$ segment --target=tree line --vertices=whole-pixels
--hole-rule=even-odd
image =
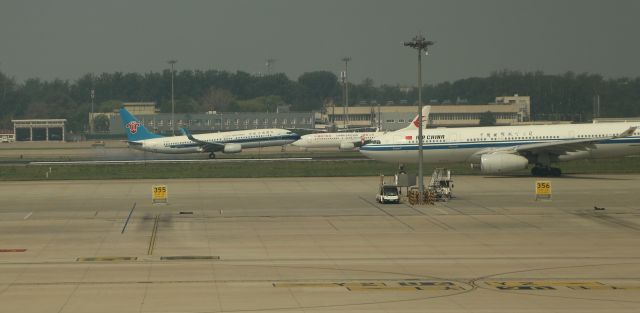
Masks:
[[[531,96],[531,112],[534,119],[556,119],[586,121],[592,117],[594,97],[600,96],[600,117],[625,117],[640,116],[640,78],[608,78],[595,74],[569,72],[559,75],[546,74],[542,72],[527,72],[504,70],[494,72],[486,77],[475,77],[423,86],[423,98],[425,102],[479,104],[493,102],[496,96],[519,94]],[[95,90],[94,112],[109,112],[119,107],[122,102],[156,102],[161,112],[171,112],[171,72],[166,70],[161,72],[137,73],[104,73],[97,75],[87,74],[74,81],[56,79],[49,81],[33,78],[21,82],[0,72],[0,128],[11,128],[11,119],[36,118],[67,118],[70,131],[81,132],[87,130],[88,114],[91,109],[91,89]],[[176,113],[190,113],[212,111],[275,111],[278,106],[287,105],[294,111],[322,110],[328,104],[342,105],[343,87],[334,73],[327,71],[306,72],[294,80],[281,73],[270,75],[258,76],[243,72],[185,70],[176,72],[174,76]],[[349,83],[350,105],[409,105],[417,103],[417,88],[388,84],[376,85],[372,79],[365,79],[361,83]]]

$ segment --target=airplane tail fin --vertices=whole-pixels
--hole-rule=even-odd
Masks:
[[[431,106],[427,105],[428,106],[423,106],[422,114],[423,128],[427,128]],[[419,127],[419,119],[418,121],[419,116],[417,114],[415,117],[408,126],[403,129],[407,130],[418,129]]]
[[[127,138],[130,142],[142,140],[163,137],[159,135],[151,132],[146,129],[144,125],[130,113],[125,109],[121,108],[119,112],[120,114],[123,126],[127,135]]]

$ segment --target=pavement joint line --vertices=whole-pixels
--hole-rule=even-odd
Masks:
[[[154,223],[151,236],[147,253],[147,255],[152,255],[155,246],[157,235],[158,226],[159,222],[159,214],[156,214],[155,216]]]
[[[135,261],[139,258],[135,257],[78,257],[77,259],[76,257],[76,262],[106,262],[125,261]]]
[[[123,234],[126,228],[134,210],[136,206],[136,205],[135,201],[134,203],[125,222],[121,231],[121,234]],[[97,211],[96,214],[97,216]]]
[[[484,215],[499,215],[497,214],[471,214],[467,214],[458,209],[455,208],[443,202],[443,206],[458,213],[463,216],[467,216],[479,222],[495,229],[499,230],[500,228],[490,223],[484,221],[477,217],[475,216]]]
[[[201,259],[193,261],[202,261],[213,260],[225,263],[232,264],[238,263],[243,265],[256,263],[269,262],[275,263],[296,261],[299,262],[325,262],[348,261],[360,261],[364,260],[385,261],[393,262],[398,261],[452,260],[480,260],[484,261],[491,260],[573,260],[577,258],[581,260],[608,260],[613,259],[617,260],[624,259],[622,260],[640,261],[640,257],[625,256],[613,257],[591,257],[587,256],[565,257],[555,257],[551,256],[543,257],[449,257],[407,257],[399,258],[395,257],[383,258],[330,258],[326,259],[308,258],[250,259],[223,259],[218,256],[212,256],[212,259]],[[24,265],[63,264],[73,264],[80,261],[100,259],[113,259],[133,261],[141,263],[150,263],[159,261],[159,259],[149,258],[146,256],[126,257],[78,257],[71,260],[65,259],[53,259],[46,261],[41,261],[37,262],[28,260],[14,260],[10,261],[6,260],[0,260],[0,266],[5,265],[15,265],[19,264]],[[617,277],[591,277],[591,279],[611,279],[640,280],[640,277],[627,277],[623,278]],[[575,278],[562,278],[568,281]],[[160,260],[161,261],[175,261],[173,260]],[[19,253],[25,251],[15,251]],[[533,278],[527,277],[527,279],[535,279]],[[493,280],[499,280],[498,278]]]
[[[388,216],[391,217],[408,228],[413,231],[415,231],[415,229],[408,224],[400,220],[400,219],[381,208],[377,205],[369,201],[361,196],[359,196],[360,199],[366,203],[370,205],[384,213]]]
[[[201,256],[195,255],[193,256],[162,256],[161,255],[160,260],[167,260],[171,261],[176,260],[218,260],[221,258],[218,256]]]
[[[425,217],[425,219],[431,223],[432,224],[446,231],[453,230],[455,229],[451,226],[441,221],[434,217],[428,215],[414,207],[405,203],[401,203],[410,208],[414,211]]]

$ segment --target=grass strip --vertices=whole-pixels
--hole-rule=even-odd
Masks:
[[[141,164],[76,165],[54,165],[50,166],[30,165],[10,165],[0,166],[0,181],[40,180],[86,180],[109,179],[168,179],[191,178],[248,178],[271,177],[337,177],[391,175],[397,171],[397,164],[365,160],[328,160],[324,161],[298,162],[284,161],[238,162],[225,163],[207,162],[203,163]],[[577,161],[559,164],[565,174],[581,174],[590,173],[599,174],[640,173],[640,158],[634,157],[625,158]],[[448,166],[457,175],[482,174],[472,169],[466,164],[453,164]],[[406,169],[409,173],[417,171],[417,165],[407,165]],[[427,165],[424,170],[426,176],[430,175],[434,166]],[[528,169],[513,173],[524,175],[529,174]]]

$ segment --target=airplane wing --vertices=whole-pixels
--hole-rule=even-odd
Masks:
[[[533,154],[546,153],[558,155],[563,155],[570,152],[583,151],[594,149],[596,143],[612,139],[628,137],[636,131],[636,127],[631,127],[619,135],[606,137],[568,140],[562,140],[550,142],[527,144],[488,151],[488,153],[504,153]]]
[[[210,142],[200,140],[195,138],[188,130],[184,128],[180,128],[181,132],[190,140],[194,142],[200,146],[203,150],[203,151],[210,152],[215,152],[224,150],[224,146],[226,146],[222,143]]]

